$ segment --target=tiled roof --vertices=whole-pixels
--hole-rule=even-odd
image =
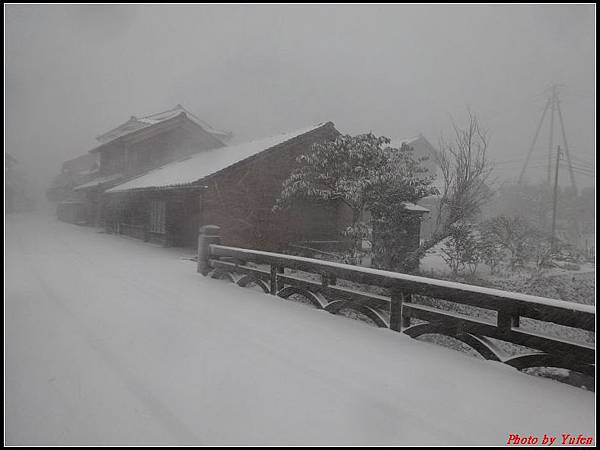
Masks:
[[[95,138],[103,144],[110,142],[115,139],[173,118],[181,114],[185,114],[190,120],[200,126],[207,132],[215,136],[220,139],[227,139],[231,137],[231,132],[217,130],[204,121],[200,119],[183,107],[182,105],[178,104],[174,108],[161,112],[139,117],[133,116],[126,122]]]
[[[315,126],[271,137],[231,146],[227,146],[199,153],[180,161],[174,162],[152,171],[107,190],[108,194],[132,190],[172,187],[189,185],[221,170],[276,146],[325,126],[330,123],[323,123]]]

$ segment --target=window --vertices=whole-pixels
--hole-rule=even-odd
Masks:
[[[150,219],[150,232],[163,234],[165,233],[166,215],[166,202],[161,200],[151,200]]]

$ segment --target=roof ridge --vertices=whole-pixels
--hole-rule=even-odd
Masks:
[[[139,119],[143,119],[162,114],[174,111],[178,109],[182,109],[184,112],[192,114],[189,111],[180,104],[178,104],[173,108],[171,108],[166,110],[153,113],[142,116],[138,116],[137,118]]]
[[[391,141],[397,141],[406,143],[411,142],[420,138],[423,137],[422,133],[418,133],[418,134],[409,137],[403,138],[390,138]]]
[[[201,126],[206,129],[207,132],[225,135],[233,134],[229,131],[221,130],[214,127],[209,123],[198,116],[182,105],[183,104],[178,103],[175,107],[162,111],[139,117],[140,120],[148,119],[157,116],[175,111],[180,110],[188,116],[195,121]]]
[[[202,179],[220,172],[225,169],[255,156],[265,151],[270,150],[326,126],[333,122],[322,122],[311,127],[285,132],[240,143],[203,151],[165,164],[134,177],[108,190],[107,192],[117,192],[135,189],[145,189],[149,188],[192,184]],[[147,181],[159,173],[159,179],[147,183],[161,183],[144,185],[134,182],[146,177]],[[196,165],[208,156],[212,154],[207,161],[214,160],[208,164],[211,168],[206,167],[206,160],[201,167]],[[159,180],[161,172],[167,175],[167,180]],[[184,166],[182,164],[189,163]]]
[[[132,116],[126,121],[94,137],[102,144],[93,148],[92,151],[119,138],[177,117],[174,113],[180,111],[187,116],[190,120],[210,134],[221,140],[228,140],[232,135],[231,131],[220,130],[215,128],[208,123],[197,116],[178,103],[175,107],[161,111],[146,115]]]
[[[279,136],[290,135],[301,131],[306,130],[305,133],[321,127],[322,126],[327,124],[329,122],[321,122],[311,127],[301,128],[292,131],[282,132],[268,136],[259,137],[238,143],[230,145],[225,146],[224,148],[231,147],[235,147],[240,145],[244,145],[260,141],[274,138]],[[291,136],[290,139],[294,139]],[[287,141],[282,142],[288,142]]]

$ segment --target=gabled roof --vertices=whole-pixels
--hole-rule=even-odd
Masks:
[[[178,104],[174,108],[161,112],[139,117],[133,116],[126,122],[112,129],[96,138],[101,144],[105,144],[119,138],[134,132],[168,120],[176,117],[184,113],[190,120],[198,125],[206,131],[219,139],[224,140],[231,138],[232,132],[217,130],[204,121],[203,121],[183,107],[182,105]]]
[[[411,202],[403,202],[403,206],[406,211],[408,211],[418,213],[426,213],[431,211],[429,209],[413,203]]]
[[[405,139],[393,138],[388,145],[393,148],[401,148],[402,144],[410,146],[413,150],[412,156],[416,160],[420,158],[427,158],[420,164],[427,169],[430,175],[435,175],[439,169],[439,152],[421,133],[420,135]]]
[[[420,163],[421,166],[427,169],[427,172],[421,176],[432,176],[434,177],[432,185],[441,191],[443,188],[443,180],[440,173],[439,162],[439,152],[421,133],[419,135],[404,139],[394,138],[391,141],[388,145],[393,148],[401,148],[403,143],[409,145],[413,150],[412,156],[415,160],[419,158],[428,158]]]
[[[435,161],[437,154],[437,149],[421,134],[410,138],[404,139],[395,138],[391,139],[389,146],[395,148],[400,148],[403,143],[412,147],[414,150],[415,157],[427,157],[434,161]]]
[[[419,134],[419,135],[408,138],[401,139],[399,138],[390,138],[390,142],[389,146],[396,148],[396,147],[399,148],[404,143],[408,145],[422,138],[423,136]]]
[[[330,121],[311,127],[271,137],[236,145],[223,147],[199,153],[180,161],[171,163],[107,190],[106,193],[113,193],[134,190],[185,186],[190,185],[237,163],[250,158],[262,152],[324,127],[333,125]]]

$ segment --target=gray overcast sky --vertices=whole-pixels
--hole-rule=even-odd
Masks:
[[[595,161],[595,5],[521,5],[495,6],[361,5],[223,5],[147,6],[9,5],[5,7],[5,150],[15,155],[43,186],[65,161],[94,147],[94,137],[134,115],[161,111],[180,103],[214,126],[233,131],[238,141],[284,132],[331,119],[342,133],[373,132],[391,137],[408,137],[423,132],[435,145],[441,132],[447,133],[451,114],[460,124],[469,106],[491,132],[491,154],[498,162],[525,157],[545,100],[543,90],[553,83],[563,83],[562,104],[572,154],[582,160]],[[514,176],[521,166],[500,164],[498,176]],[[547,149],[547,135],[543,133],[534,157],[543,158]],[[579,177],[580,184],[593,184],[594,179]]]

